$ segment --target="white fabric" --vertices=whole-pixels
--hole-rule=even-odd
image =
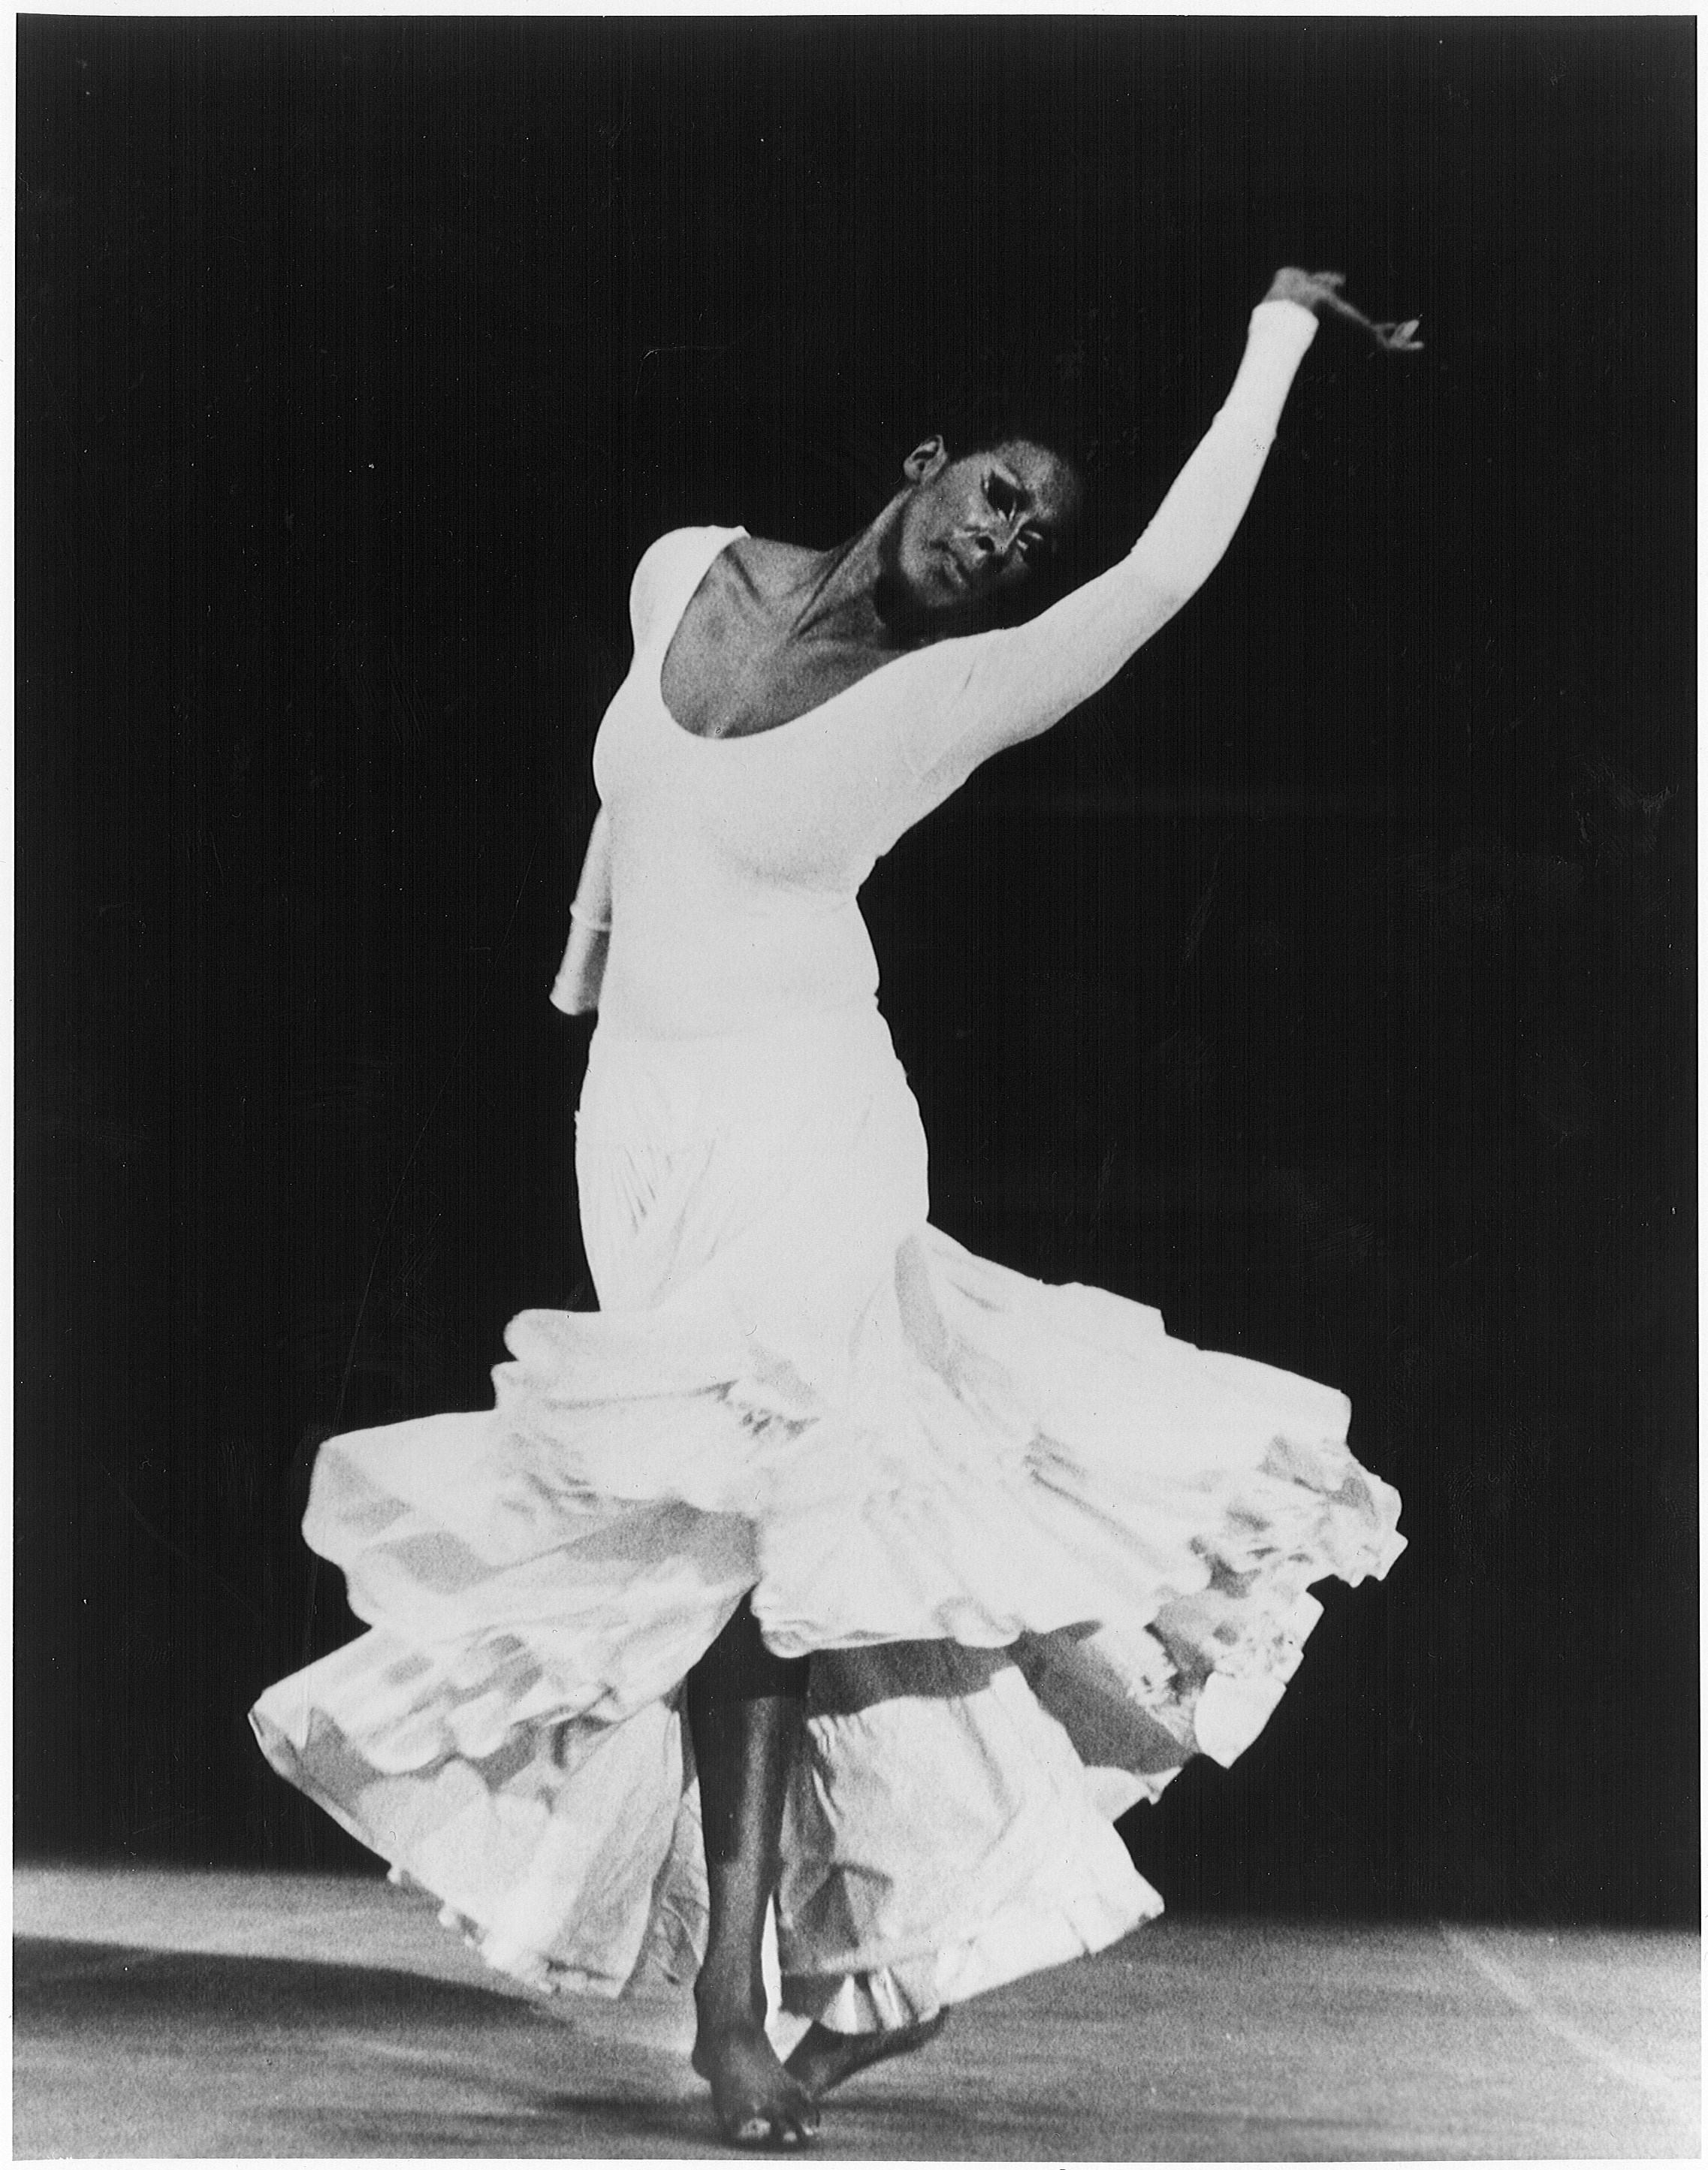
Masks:
[[[1247,350],[1228,399],[1134,549],[1113,567],[1022,626],[937,643],[899,656],[794,721],[758,735],[707,741],[681,730],[664,704],[659,679],[686,603],[713,561],[745,530],[684,529],[661,538],[643,557],[632,587],[634,664],[600,732],[594,773],[609,826],[613,927],[600,997],[600,1018],[614,1030],[652,1037],[716,1034],[873,997],[878,970],[855,897],[877,859],[995,751],[1045,730],[1101,687],[1202,583],[1230,542],[1261,473],[1292,377],[1316,330],[1316,317],[1294,302],[1270,302],[1254,311]]]
[[[696,742],[662,708],[657,663],[719,538],[705,533],[649,552],[637,583],[635,671],[601,728],[598,770],[611,809],[616,913],[609,981],[579,1115],[577,1179],[599,1313],[526,1312],[511,1323],[491,1412],[425,1419],[328,1441],[317,1465],[305,1534],[339,1567],[370,1633],[264,1695],[254,1722],[272,1761],[525,1980],[615,1992],[656,1965],[679,1975],[695,1963],[706,1905],[681,1683],[746,1592],[774,1649],[814,1655],[807,1735],[786,1818],[778,1945],[788,2008],[851,2031],[891,2025],[1113,1939],[1160,1909],[1110,1825],[1198,1750],[1228,1761],[1265,1722],[1318,1611],[1310,1582],[1383,1574],[1399,1550],[1396,1497],[1348,1453],[1344,1398],[1310,1382],[1171,1339],[1156,1312],[1091,1289],[1046,1287],[969,1253],[927,1224],[926,1151],[915,1104],[878,1013],[851,886],[907,806],[1043,714],[1043,652],[1068,627],[1080,671],[1093,668],[1081,653],[1115,604],[1070,598],[1054,635],[1006,634],[1001,673],[974,640],[952,667],[887,669],[800,722],[745,740]],[[1285,388],[1277,353],[1303,349],[1292,311],[1259,313],[1263,368],[1244,372],[1206,464],[1217,498]],[[1141,562],[1125,607],[1153,616],[1177,585]],[[1204,559],[1214,521],[1166,510]],[[708,983],[735,1028],[697,1031]]]

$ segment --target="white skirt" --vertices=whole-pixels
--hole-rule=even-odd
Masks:
[[[1262,1729],[1320,1611],[1310,1583],[1383,1574],[1401,1549],[1396,1494],[1350,1456],[1344,1397],[1284,1372],[1171,1339],[1155,1311],[1086,1287],[1044,1285],[974,1257],[926,1224],[926,1146],[915,1104],[876,1009],[864,1004],[759,1033],[670,1043],[595,1035],[578,1124],[577,1178],[599,1313],[525,1312],[510,1323],[493,1410],[398,1424],[328,1441],[318,1460],[304,1533],[344,1574],[367,1634],[267,1692],[252,1717],[274,1766],[444,1906],[495,1964],[538,1985],[616,1992],[654,1970],[690,1975],[704,1941],[705,1884],[681,1684],[745,1595],[776,1652],[813,1655],[806,1738],[787,1810],[777,1928],[786,2009],[852,2033],[905,2023],[1026,1972],[1103,1946],[1161,1909],[1111,1825],[1198,1751],[1228,1763]]]

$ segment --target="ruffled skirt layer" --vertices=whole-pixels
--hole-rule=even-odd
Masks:
[[[1172,1339],[1156,1312],[1089,1288],[1045,1286],[974,1257],[926,1224],[926,1148],[915,1105],[877,1013],[865,1005],[766,1033],[670,1044],[595,1035],[578,1127],[578,1177],[599,1313],[526,1312],[510,1324],[492,1411],[432,1418],[329,1440],[317,1463],[305,1534],[343,1572],[367,1634],[267,1692],[253,1720],[274,1765],[447,1909],[495,1964],[538,1984],[616,1991],[655,1969],[680,1979],[697,1963],[707,1904],[681,1685],[745,1595],[780,1654],[814,1654],[806,1738],[787,1813],[777,1927],[786,2007],[849,2032],[900,2024],[1027,1971],[1102,1947],[1161,1909],[1111,1825],[1198,1751],[1230,1762],[1265,1723],[1320,1612],[1310,1584],[1384,1574],[1400,1549],[1396,1496],[1350,1456],[1343,1397],[1290,1375]]]

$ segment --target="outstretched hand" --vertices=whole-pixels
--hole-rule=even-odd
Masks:
[[[1365,331],[1385,350],[1395,353],[1412,353],[1422,350],[1422,343],[1416,338],[1419,320],[1415,318],[1396,323],[1379,323],[1369,319],[1342,297],[1345,275],[1330,271],[1310,272],[1294,267],[1284,267],[1276,273],[1266,300],[1290,300],[1312,310],[1336,314]]]

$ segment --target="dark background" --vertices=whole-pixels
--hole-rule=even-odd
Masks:
[[[339,1586],[296,1536],[313,1448],[330,1430],[485,1401],[505,1318],[526,1304],[588,1302],[569,1156],[585,1032],[546,1006],[588,821],[591,735],[626,663],[628,575],[654,533],[705,521],[825,543],[876,510],[902,456],[971,382],[1042,379],[1102,446],[1100,548],[1128,541],[1224,395],[1250,307],[1281,262],[1339,267],[1374,314],[1422,316],[1425,355],[1393,361],[1331,323],[1308,359],[1252,515],[1210,589],[1086,712],[986,771],[882,865],[867,892],[889,1017],[932,1136],[936,1218],[974,1248],[1044,1278],[1092,1280],[1161,1306],[1172,1330],[1344,1386],[1362,1457],[1401,1487],[1412,1548],[1385,1585],[1337,1593],[1282,1712],[1233,1773],[1195,1765],[1129,1837],[1175,1905],[1671,1921],[1696,1911],[1693,706],[1694,26],[1687,22],[155,20],[22,19],[18,80],[18,1841],[24,1852],[189,1862],[352,1863],[357,1850],[264,1770],[243,1718],[261,1686],[352,1632]]]

